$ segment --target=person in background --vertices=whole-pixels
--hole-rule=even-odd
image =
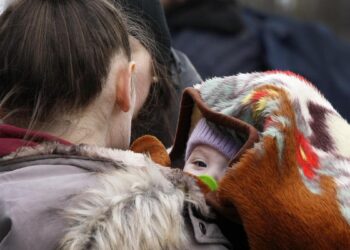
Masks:
[[[301,22],[288,18],[264,13],[248,8],[243,8],[234,0],[161,0],[166,8],[166,15],[172,37],[173,46],[182,51],[189,57],[200,74],[204,79],[235,74],[271,70],[288,70],[300,74],[316,84],[325,96],[346,119],[350,121],[350,111],[348,107],[348,100],[350,96],[350,45],[339,39],[331,32],[322,26],[317,24]]]

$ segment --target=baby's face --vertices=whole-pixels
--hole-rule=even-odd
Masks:
[[[209,146],[205,145],[197,145],[193,150],[191,154],[185,164],[184,171],[192,174],[197,176],[205,174],[213,177],[217,180],[219,180],[223,177],[228,166],[229,160],[225,156],[215,149]]]

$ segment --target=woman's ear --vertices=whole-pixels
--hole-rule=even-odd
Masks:
[[[129,62],[128,67],[122,69],[118,72],[119,76],[117,77],[116,96],[116,101],[118,105],[123,112],[128,112],[133,105],[133,95],[132,76],[135,70],[136,64],[133,61]]]

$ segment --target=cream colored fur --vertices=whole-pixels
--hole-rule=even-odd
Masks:
[[[53,154],[86,156],[95,159],[106,159],[114,162],[115,168],[102,173],[97,173],[99,186],[83,192],[71,198],[70,206],[62,213],[67,222],[68,228],[60,244],[59,249],[97,249],[110,250],[115,249],[136,250],[181,249],[188,247],[188,235],[192,233],[186,229],[183,213],[185,206],[193,205],[205,215],[209,213],[204,198],[192,177],[185,175],[180,171],[162,167],[153,163],[147,156],[127,151],[115,150],[84,145],[70,147],[55,145],[43,145],[32,149],[28,148],[17,152],[17,156],[23,156]]]

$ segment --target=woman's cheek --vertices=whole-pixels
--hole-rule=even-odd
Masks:
[[[152,81],[151,59],[147,51],[145,50],[134,56],[134,60],[135,60],[137,66],[136,69],[135,78],[136,94],[136,98],[135,115],[138,115],[137,114],[145,103],[146,100],[149,94]]]

